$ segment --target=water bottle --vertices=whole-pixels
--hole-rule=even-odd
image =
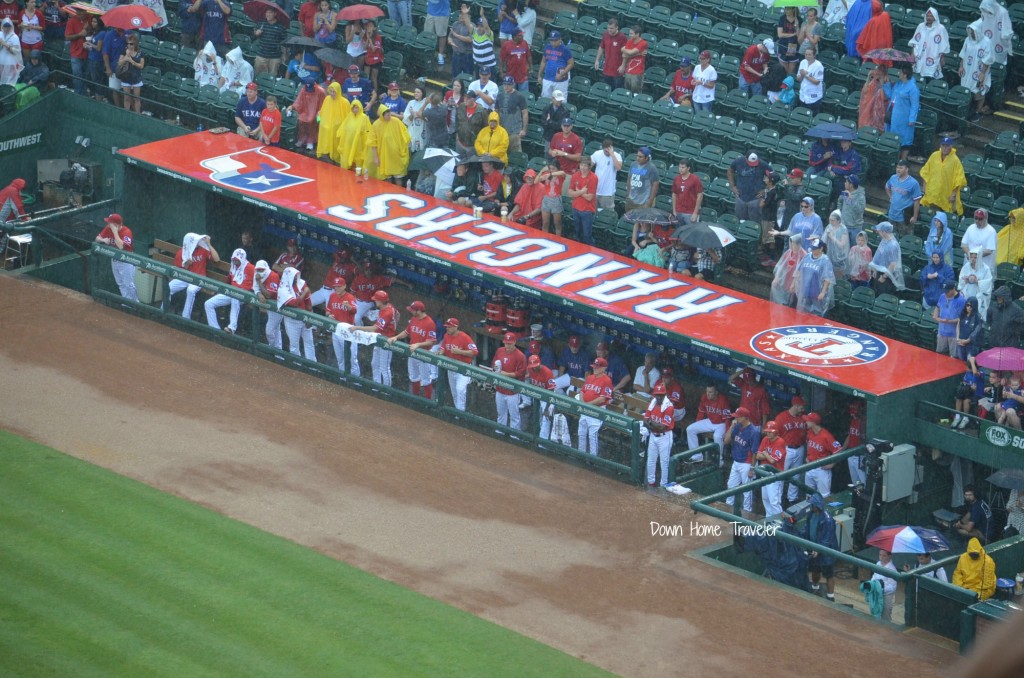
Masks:
[[[413,190],[412,189],[412,180],[410,179],[408,179],[406,183],[406,189],[409,191]]]
[[[508,213],[509,211],[507,206],[503,205],[501,208],[501,219],[502,223],[506,223],[508,219]]]
[[[197,129],[198,132],[202,132],[204,128],[202,122],[199,122]]]
[[[177,126],[181,126],[181,120],[180,115],[176,115],[175,122],[175,123]]]

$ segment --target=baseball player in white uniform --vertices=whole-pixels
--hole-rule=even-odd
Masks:
[[[229,333],[237,332],[238,323],[242,302],[223,294],[217,294],[206,301],[204,306],[209,326],[215,329],[221,329],[217,315],[217,309],[230,303],[229,325],[223,329]],[[229,284],[236,288],[248,291],[253,287],[254,266],[247,261],[247,255],[244,249],[238,248],[232,254],[228,279]]]
[[[472,364],[478,354],[478,348],[469,335],[459,330],[459,320],[452,316],[444,322],[445,332],[441,339],[439,353],[465,364]],[[448,371],[448,380],[455,408],[461,411],[466,411],[468,387],[471,381],[470,376]]]
[[[270,265],[264,260],[258,260],[255,267],[252,291],[257,295],[260,302],[264,304],[276,304],[280,281],[279,275],[271,269]],[[279,350],[283,348],[281,328],[283,316],[275,311],[267,310],[267,320],[265,329],[268,345]]]
[[[675,422],[673,405],[667,397],[667,390],[664,382],[660,381],[653,386],[653,397],[644,415],[644,423],[649,432],[649,438],[647,454],[647,482],[650,487],[656,487],[656,466],[660,463],[661,477],[661,486],[665,486],[668,482],[669,462],[673,439],[673,431]]]

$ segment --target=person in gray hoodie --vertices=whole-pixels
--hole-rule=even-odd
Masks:
[[[849,232],[851,244],[856,241],[856,236],[864,229],[864,214],[866,203],[865,189],[860,184],[859,177],[854,174],[846,177],[844,189],[839,195],[838,206],[842,216],[842,220]]]
[[[1024,328],[1024,311],[1013,302],[1009,286],[1003,285],[996,290],[993,295],[995,302],[988,311],[990,326],[991,347],[1018,347]]]

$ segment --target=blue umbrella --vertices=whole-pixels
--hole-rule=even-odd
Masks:
[[[805,136],[818,139],[839,140],[855,140],[858,134],[853,130],[845,126],[833,123],[822,123],[807,130]]]

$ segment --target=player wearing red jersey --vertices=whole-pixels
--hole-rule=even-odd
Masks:
[[[527,370],[527,361],[525,356],[516,346],[516,335],[510,332],[503,336],[503,347],[496,352],[493,362],[494,371],[506,377],[522,381],[525,377]],[[518,393],[502,386],[496,386],[497,423],[518,430],[521,426]]]
[[[328,282],[333,290],[326,303],[325,308],[326,315],[339,323],[352,324],[356,309],[355,297],[347,289],[346,279],[339,275]],[[345,373],[344,357],[346,349],[348,343],[349,363],[348,373],[360,377],[361,372],[358,360],[358,345],[353,341],[345,341],[336,331],[332,336],[332,343],[339,370]]]
[[[756,456],[757,463],[770,465],[780,472],[784,469],[786,454],[786,443],[778,434],[779,427],[773,419],[765,424],[763,437]],[[783,482],[775,482],[762,486],[762,499],[767,517],[781,514],[783,509],[782,502]]]
[[[828,430],[822,427],[820,414],[813,412],[803,416],[808,428],[806,439],[806,459],[807,463],[818,461],[831,456],[842,449],[841,445]],[[826,465],[811,470],[806,473],[806,484],[816,490],[824,498],[828,498],[831,493],[832,469],[834,465]]]
[[[661,372],[660,378],[658,382],[664,385],[666,389],[666,396],[673,406],[673,413],[675,425],[673,429],[673,440],[683,432],[682,422],[686,415],[685,397],[685,393],[679,381],[674,378],[673,372],[670,367],[664,367]]]
[[[338,277],[344,278],[346,286],[350,284],[357,272],[357,265],[351,261],[351,255],[347,249],[339,249],[334,252],[332,265],[325,274],[322,288],[311,295],[311,302],[314,308],[327,303],[334,290],[333,284]]]
[[[843,449],[851,449],[863,445],[865,441],[864,420],[863,407],[860,401],[854,401],[849,407],[850,422],[847,436],[843,445]],[[866,475],[862,466],[862,455],[855,455],[847,459],[852,484],[866,484]]]
[[[296,268],[301,273],[304,268],[304,256],[299,252],[296,239],[291,238],[286,241],[286,251],[280,254],[271,268],[280,275],[283,275],[284,269],[289,267]]]
[[[399,317],[398,312],[390,302],[388,293],[382,290],[377,290],[372,297],[376,307],[377,315],[375,324],[368,326],[354,326],[352,330],[371,332],[375,332],[385,338],[389,339],[396,336]],[[378,383],[390,387],[392,383],[391,366],[392,352],[379,344],[374,346],[371,364],[373,380]]]
[[[746,407],[751,413],[751,420],[756,426],[763,427],[770,417],[770,401],[764,385],[759,382],[753,368],[741,368],[729,378],[729,383],[736,386],[740,391],[740,400],[739,407]]]
[[[182,248],[176,253],[174,265],[197,275],[206,276],[208,261],[216,262],[220,261],[218,253],[211,243],[209,236],[192,233],[188,233],[184,236]],[[186,300],[182,313],[183,318],[191,319],[195,298],[200,289],[198,285],[191,284],[179,279],[171,279],[169,283],[169,302],[174,295],[182,291],[186,291]]]
[[[669,459],[672,445],[674,425],[675,421],[673,404],[667,396],[667,390],[663,381],[659,381],[653,388],[653,397],[643,416],[644,424],[649,432],[649,440],[647,454],[647,482],[650,487],[656,486],[656,466],[660,463],[661,479],[661,486],[665,486],[668,482]]]
[[[124,252],[134,252],[133,234],[130,228],[124,225],[122,218],[119,214],[113,213],[104,219],[105,227],[94,239],[98,242],[115,247]],[[134,280],[136,268],[134,264],[111,259],[111,265],[114,279],[122,296],[130,301],[139,302]]]
[[[789,470],[804,463],[806,435],[806,425],[803,419],[806,403],[801,396],[793,396],[790,408],[778,414],[775,420],[779,427],[779,435],[786,441],[787,451],[784,470]],[[788,482],[787,499],[791,502],[798,500],[799,492],[797,484]],[[802,477],[796,477],[799,482],[803,482]]]
[[[607,366],[607,360],[603,358],[596,358],[591,364],[592,371],[586,378],[581,394],[581,401],[595,407],[606,408],[613,396],[613,385],[610,377],[606,374]],[[582,452],[598,456],[598,447],[599,431],[603,423],[600,419],[587,415],[581,415],[579,420],[577,448]]]
[[[265,260],[258,260],[255,266],[252,292],[256,294],[259,301],[264,304],[275,302],[278,296],[280,281],[279,275],[271,269],[270,265]],[[267,310],[267,320],[265,330],[268,345],[282,351],[281,325],[284,318],[274,310]]]
[[[714,384],[709,384],[701,398],[698,409],[697,420],[686,428],[688,449],[695,449],[699,444],[698,434],[711,433],[713,437],[713,441],[719,446],[720,466],[724,466],[724,439],[727,427],[727,420],[731,412],[731,407],[725,395],[720,393]],[[691,461],[703,461],[703,454],[691,456]]]
[[[438,336],[436,323],[425,311],[425,305],[420,301],[415,301],[406,308],[412,316],[405,330],[387,340],[391,344],[400,339],[409,339],[409,348],[413,351],[420,350],[429,351],[438,343]],[[413,354],[408,357],[408,370],[411,392],[415,395],[422,395],[429,399],[433,399],[433,383],[437,377],[436,369],[433,365],[415,358]]]
[[[446,320],[444,324],[445,330],[438,353],[466,364],[472,364],[478,354],[478,349],[469,334],[459,330],[459,320],[453,317]],[[468,386],[471,381],[470,376],[448,371],[449,386],[452,394],[454,405],[459,411],[466,411],[466,406]]]
[[[552,391],[556,390],[554,374],[550,368],[542,364],[540,356],[536,352],[529,357],[528,362],[527,382],[535,386]],[[554,405],[541,403],[540,408],[541,418],[539,432],[540,437],[546,440],[550,438]]]
[[[204,304],[208,325],[215,329],[221,329],[217,315],[217,309],[225,305],[230,305],[229,324],[222,329],[232,334],[237,332],[239,318],[241,307],[241,301],[222,294],[217,294],[207,300]],[[233,287],[247,292],[252,290],[255,271],[254,265],[247,261],[247,255],[244,249],[238,248],[232,254],[228,282]]]
[[[288,266],[281,276],[277,299],[278,310],[287,307],[298,310],[311,311],[310,297],[311,293],[308,286],[297,269]],[[308,360],[316,362],[315,347],[312,326],[308,325],[302,320],[285,316],[284,320],[285,332],[289,341],[289,351],[296,356],[300,355],[300,340],[303,348],[302,354]]]

